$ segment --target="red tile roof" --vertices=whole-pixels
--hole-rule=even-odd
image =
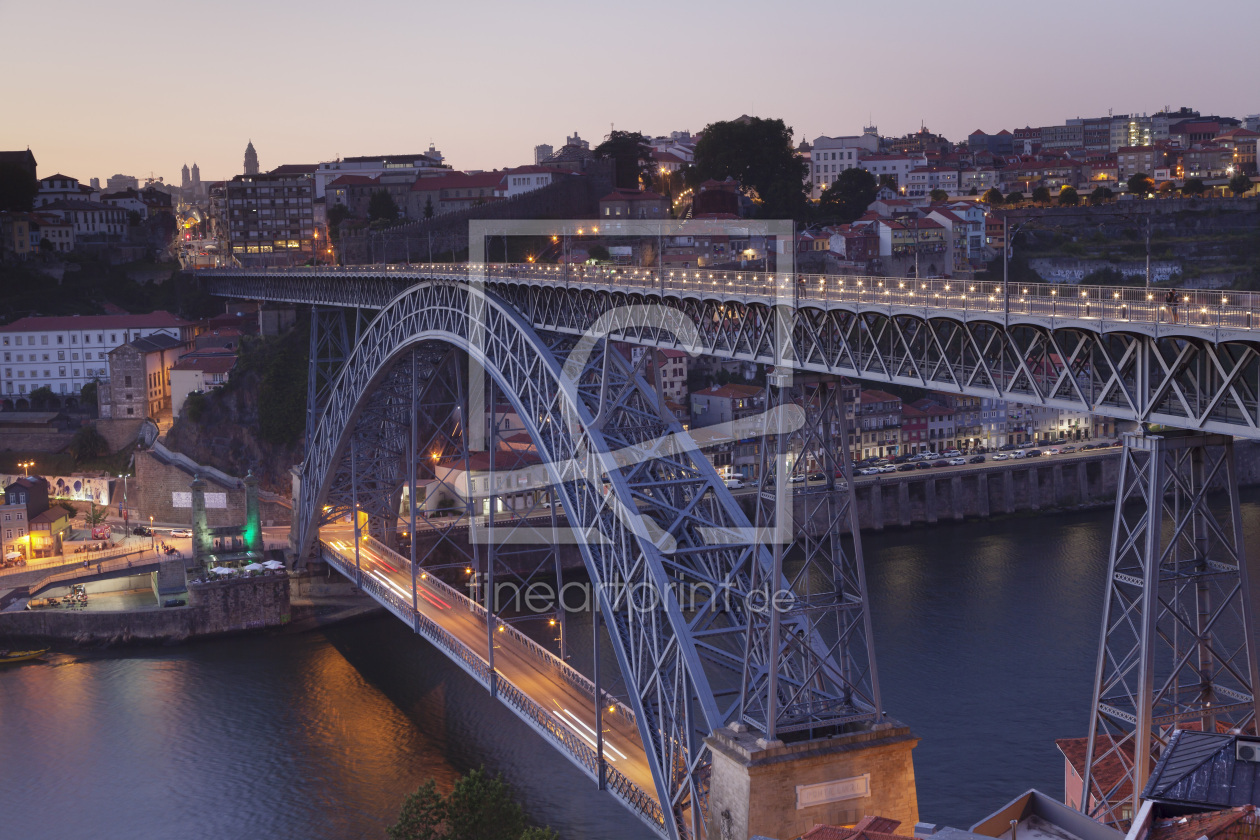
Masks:
[[[1127,774],[1127,766],[1131,764],[1133,755],[1132,742],[1126,742],[1116,751],[1111,752],[1094,768],[1094,777],[1092,782],[1096,790],[1109,791]],[[1057,738],[1056,745],[1080,779],[1084,778],[1088,738]],[[1132,793],[1132,784],[1126,779],[1113,794],[1114,801],[1118,802],[1128,799]],[[1099,744],[1100,752],[1108,750],[1113,742],[1107,735],[1107,745]],[[1124,754],[1124,760],[1119,756],[1120,751]]]
[[[105,329],[146,329],[189,326],[190,322],[185,321],[163,309],[149,313],[141,314],[109,315],[50,316],[33,316],[22,318],[0,328],[0,332],[26,332]]]
[[[230,372],[234,368],[236,361],[236,354],[198,354],[192,357],[181,358],[171,369],[182,371],[200,371],[204,373],[219,374]]]
[[[411,190],[423,192],[447,189],[473,189],[490,187],[495,188],[500,185],[504,177],[504,171],[491,171],[472,174],[464,173],[451,173],[446,175],[433,177],[421,177],[411,186]]]
[[[609,201],[633,201],[656,200],[664,200],[664,197],[650,190],[638,191],[640,190],[618,189],[600,199],[600,202]]]
[[[801,836],[801,840],[907,840],[906,836],[894,833],[900,822],[892,819],[876,816],[865,816],[853,827],[822,825],[816,826]]]
[[[379,184],[379,177],[348,174],[340,176],[332,181],[328,182],[327,186],[373,185]]]
[[[765,390],[759,387],[734,384],[715,386],[696,392],[696,396],[711,396],[728,399],[747,398],[761,396]]]

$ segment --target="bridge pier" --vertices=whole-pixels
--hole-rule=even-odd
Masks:
[[[1076,463],[1076,477],[1078,489],[1078,498],[1081,503],[1086,503],[1091,499],[1091,494],[1088,481],[1086,464],[1083,462]]]
[[[859,731],[806,740],[768,742],[742,727],[724,727],[705,740],[713,755],[708,820],[709,838],[746,838],[756,835],[780,838],[797,837],[818,824],[851,825],[866,815],[879,815],[912,826],[919,821],[912,751],[919,741],[905,725],[887,719],[884,723]]]
[[[924,484],[924,491],[925,519],[930,524],[934,524],[938,521],[937,506],[936,481],[934,477],[929,476]]]
[[[1014,472],[1010,470],[1003,471],[1002,482],[1003,484],[1002,493],[1004,500],[1004,512],[1011,515],[1015,510],[1014,487]]]
[[[912,522],[912,514],[910,506],[910,501],[909,482],[898,482],[898,504],[899,524],[903,527],[909,527]]]
[[[978,507],[979,516],[987,519],[990,515],[989,477],[987,472],[980,472],[977,477]]]
[[[1233,440],[1230,436],[1171,431],[1163,434],[1125,435],[1108,564],[1107,590],[1097,663],[1081,798],[1083,809],[1105,824],[1124,826],[1137,815],[1149,774],[1173,731],[1194,721],[1205,733],[1238,728],[1255,735],[1259,705],[1256,695],[1257,668],[1252,563],[1244,545]],[[1118,780],[1110,771],[1099,779],[1101,766],[1116,763],[1117,744],[1130,745]]]

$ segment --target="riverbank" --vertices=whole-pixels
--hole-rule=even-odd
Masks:
[[[0,641],[9,644],[29,643],[62,646],[174,645],[202,639],[263,631],[299,633],[377,614],[382,609],[366,595],[353,593],[348,586],[327,585],[312,587],[301,578],[278,574],[189,584],[186,597],[174,599],[185,603],[168,607],[158,605],[116,610],[44,608],[0,612]]]

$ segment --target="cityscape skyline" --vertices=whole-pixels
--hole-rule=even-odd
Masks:
[[[264,171],[285,163],[310,163],[354,155],[413,153],[435,145],[455,169],[491,169],[529,163],[536,143],[558,145],[574,130],[594,145],[613,127],[653,134],[702,129],[706,124],[747,114],[784,119],[799,139],[858,132],[869,122],[891,137],[926,127],[957,141],[976,129],[993,132],[1109,113],[1152,113],[1165,106],[1240,116],[1260,109],[1226,80],[1246,77],[1244,51],[1215,53],[1209,67],[1173,60],[1151,62],[1151,42],[1133,36],[1131,7],[1061,3],[1055,16],[1090,20],[1090,33],[1118,32],[1084,57],[1068,59],[1057,42],[1046,46],[1040,73],[1007,63],[1002,53],[1026,49],[1030,32],[1045,31],[1030,12],[979,2],[967,13],[938,21],[923,3],[898,18],[896,39],[855,37],[888,25],[886,11],[798,3],[769,18],[752,2],[694,4],[682,9],[648,3],[645,15],[661,12],[660,46],[626,53],[589,33],[614,31],[619,22],[612,10],[555,2],[543,10],[499,3],[453,9],[412,8],[389,2],[368,2],[352,20],[338,20],[333,46],[327,21],[344,17],[342,8],[320,0],[303,4],[298,18],[287,3],[260,8],[226,0],[208,14],[136,0],[116,7],[74,2],[54,20],[46,7],[0,4],[0,22],[11,31],[37,32],[54,26],[68,42],[125,44],[142,17],[147,38],[200,40],[214,59],[200,67],[194,51],[185,70],[156,76],[149,50],[110,52],[120,88],[131,94],[130,77],[147,93],[125,97],[131,109],[80,82],[97,58],[88,48],[52,65],[43,60],[39,38],[18,39],[10,49],[18,80],[8,92],[8,117],[0,125],[0,148],[32,148],[45,175],[58,171],[85,181],[121,173],[178,183],[180,166],[198,162],[205,181],[239,175],[246,142],[254,142]],[[1260,6],[1235,1],[1222,16],[1241,32],[1260,24]],[[413,50],[380,50],[383,16],[391,33],[417,31]],[[1175,8],[1170,2],[1143,5],[1142,20],[1170,20]],[[755,55],[792,50],[790,66],[758,66]],[[661,70],[643,61],[617,61],[622,54],[659,55]],[[819,48],[800,50],[801,30],[822,38]],[[398,86],[414,91],[416,106],[399,105]],[[755,16],[759,45],[745,45],[749,20]],[[44,84],[23,83],[22,75],[38,67]],[[537,50],[544,38],[564,43],[565,50]],[[941,75],[940,62],[957,69],[956,83]],[[244,32],[228,23],[248,16],[254,23]],[[214,116],[227,94],[229,118]],[[143,104],[145,99],[175,103],[169,107]],[[91,128],[93,143],[83,144],[83,128]]]

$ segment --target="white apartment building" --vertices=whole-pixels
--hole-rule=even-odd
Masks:
[[[76,179],[60,174],[56,174],[40,179],[39,191],[35,199],[35,208],[38,209],[54,202],[62,200],[87,201],[99,201],[100,192],[88,186],[84,186]]]
[[[108,353],[138,337],[162,334],[191,343],[195,326],[166,311],[132,315],[26,317],[0,328],[0,353],[3,361],[0,365],[0,398],[6,403],[14,403],[39,387],[46,386],[57,395],[77,395],[85,384],[109,378]]]
[[[112,236],[121,236],[126,233],[127,221],[127,211],[122,208],[108,205],[95,201],[61,199],[42,205],[38,212],[54,215],[73,226],[76,238],[95,235]]]
[[[511,197],[531,191],[548,185],[557,179],[571,173],[560,168],[541,166],[524,166],[516,168],[505,170],[502,183],[502,193],[504,197]]]
[[[926,155],[874,154],[865,154],[859,160],[857,166],[873,174],[878,182],[885,175],[892,176],[896,181],[898,188],[906,186],[906,177],[911,170],[928,165]]]
[[[863,153],[870,154],[878,151],[879,139],[877,134],[866,133],[856,136],[833,137],[821,136],[813,141],[810,160],[809,183],[811,190],[811,197],[815,199],[836,180],[840,172],[852,168],[858,168]]]
[[[442,155],[431,143],[427,152],[402,155],[368,156],[350,157],[319,163],[313,177],[315,198],[324,197],[327,184],[345,174],[375,178],[385,174],[408,174],[414,178],[422,174],[436,174],[444,168]]]
[[[957,170],[944,167],[928,166],[922,166],[911,170],[908,176],[908,181],[905,195],[910,198],[928,197],[932,191],[938,189],[943,190],[950,195],[958,194],[959,174]]]

